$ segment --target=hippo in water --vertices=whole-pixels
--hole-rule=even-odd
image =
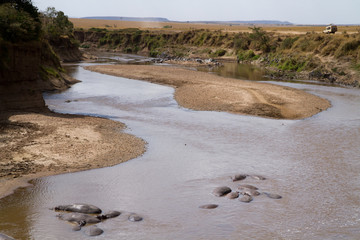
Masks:
[[[114,218],[122,214],[120,213],[122,212],[116,211],[112,211],[108,212],[106,214],[100,215],[97,217],[104,220],[105,219]]]
[[[93,226],[92,226],[84,232],[86,233],[84,234],[87,234],[89,236],[97,236],[101,235],[104,231],[95,225]]]
[[[83,226],[87,224],[92,224],[101,222],[101,218],[98,216],[92,216],[87,214],[79,213],[78,213],[74,212],[76,213],[72,213],[62,214],[58,215],[59,219],[70,222],[76,223],[80,226]]]
[[[249,195],[245,194],[240,198],[239,197],[239,201],[247,203],[251,202],[253,199],[253,197]]]
[[[239,192],[231,192],[225,196],[229,199],[235,199],[239,197]]]
[[[233,182],[243,180],[248,176],[244,174],[236,174],[236,175],[232,177],[232,180]]]
[[[138,215],[133,213],[134,214],[130,214],[130,216],[128,218],[129,221],[134,222],[142,221],[144,219],[142,217]]]
[[[218,187],[213,190],[213,194],[218,197],[224,196],[225,195],[231,192],[232,191],[231,188],[224,186],[220,187]]]
[[[262,176],[258,175],[250,175],[250,177],[256,180],[266,180],[266,178]]]
[[[101,209],[93,205],[87,204],[73,204],[71,205],[61,205],[54,208],[55,210],[60,211],[76,212],[80,213],[89,214],[99,214],[103,211]]]
[[[264,192],[262,193],[264,194],[268,197],[274,199],[281,199],[282,197],[282,196],[277,194]]]
[[[245,189],[249,189],[258,190],[258,188],[252,185],[244,184],[240,185],[239,185],[238,189],[241,190]]]
[[[218,205],[216,204],[208,204],[204,205],[198,207],[200,208],[205,209],[214,209],[218,207]]]
[[[5,234],[1,233],[0,234],[0,240],[15,240],[15,239]]]
[[[243,189],[239,192],[244,195],[255,196],[261,195],[259,194],[261,193],[256,190],[247,188],[246,188]]]

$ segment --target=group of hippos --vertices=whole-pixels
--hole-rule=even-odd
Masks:
[[[59,219],[75,224],[73,228],[74,231],[80,231],[85,226],[89,226],[84,232],[89,236],[100,236],[104,231],[95,224],[99,223],[107,219],[115,218],[122,214],[120,211],[110,211],[102,215],[102,210],[94,205],[86,204],[73,204],[71,205],[61,205],[54,208],[52,210],[64,212],[57,215]],[[258,187],[247,184],[242,184],[237,187],[237,190],[233,191],[230,187],[226,186],[217,187],[213,190],[212,194],[217,197],[226,197],[230,199],[239,199],[240,202],[249,203],[257,196],[262,194],[272,199],[281,199],[282,196],[272,193],[264,192],[260,192]],[[267,179],[265,177],[258,175],[237,174],[231,177],[232,181],[237,182],[249,178],[262,181]],[[128,213],[128,220],[132,222],[138,222],[143,220],[143,218],[137,214],[133,213]],[[199,207],[203,209],[213,209],[219,206],[216,204],[207,204]],[[14,239],[4,234],[0,233],[0,240],[14,240]]]
[[[270,198],[275,199],[280,199],[283,197],[277,194],[265,192],[259,192],[259,188],[255,186],[247,184],[242,184],[238,186],[236,191],[233,191],[230,187],[226,186],[223,186],[215,188],[212,193],[214,195],[217,197],[223,197],[225,196],[230,199],[235,199],[239,198],[239,202],[249,203],[257,196],[263,194]],[[231,178],[233,182],[241,181],[249,177],[255,180],[260,180],[262,181],[267,179],[263,176],[257,175],[237,174],[231,177]],[[213,209],[218,207],[218,205],[216,204],[208,204],[200,206],[200,208],[207,209]]]
[[[94,205],[88,204],[72,204],[70,205],[60,205],[50,210],[61,211],[61,213],[56,216],[61,220],[66,221],[72,224],[75,224],[72,230],[75,231],[79,231],[85,226],[90,226],[84,231],[87,236],[98,236],[105,232],[96,225],[93,225],[108,219],[114,218],[120,216],[122,213],[118,211],[110,211],[102,215],[102,210]],[[144,219],[136,213],[128,213],[127,217],[129,221],[134,222],[138,222]],[[0,232],[0,240],[15,240],[11,237]]]
[[[59,219],[75,224],[72,231],[81,231],[82,227],[88,225],[92,225],[85,230],[85,234],[89,236],[97,236],[101,235],[104,231],[96,225],[93,225],[101,222],[107,219],[118,217],[122,213],[118,211],[110,211],[102,215],[102,210],[94,205],[86,204],[73,204],[71,205],[61,205],[54,208],[55,211],[62,211],[67,213],[63,213],[56,215]],[[128,220],[132,222],[138,222],[143,220],[143,218],[137,214],[133,213],[129,213]]]

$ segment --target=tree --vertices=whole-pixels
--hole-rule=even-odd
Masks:
[[[60,37],[62,35],[66,35],[71,36],[73,32],[73,26],[72,22],[69,21],[67,16],[62,11],[58,11],[53,7],[48,7],[46,11],[42,13],[42,15],[43,27],[45,35],[48,39],[56,39]]]
[[[266,32],[260,27],[258,27],[254,26],[253,28],[249,27],[252,31],[249,36],[256,50],[261,50],[265,52],[267,52],[270,50],[270,46],[269,43],[270,39]]]
[[[41,34],[41,23],[39,18],[39,14],[37,8],[33,6],[31,0],[2,0],[0,6],[0,37],[4,40],[12,42],[16,42],[38,40]]]

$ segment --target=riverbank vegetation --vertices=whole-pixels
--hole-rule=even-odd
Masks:
[[[312,79],[348,85],[359,86],[360,50],[360,32],[349,34],[345,33],[332,35],[327,35],[322,33],[308,32],[304,34],[280,34],[276,32],[269,32],[260,27],[249,27],[249,32],[231,32],[218,30],[212,31],[208,29],[204,29],[181,31],[158,31],[142,30],[135,28],[113,30],[94,28],[87,30],[76,29],[75,35],[85,49],[92,47],[128,53],[142,54],[154,57],[177,58],[189,57],[196,58],[216,58],[256,64],[267,68],[268,76],[274,78],[295,78]]]

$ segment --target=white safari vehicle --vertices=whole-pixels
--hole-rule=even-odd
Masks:
[[[327,34],[335,34],[336,31],[337,33],[337,26],[335,25],[330,24],[330,26],[329,24],[323,32]]]

